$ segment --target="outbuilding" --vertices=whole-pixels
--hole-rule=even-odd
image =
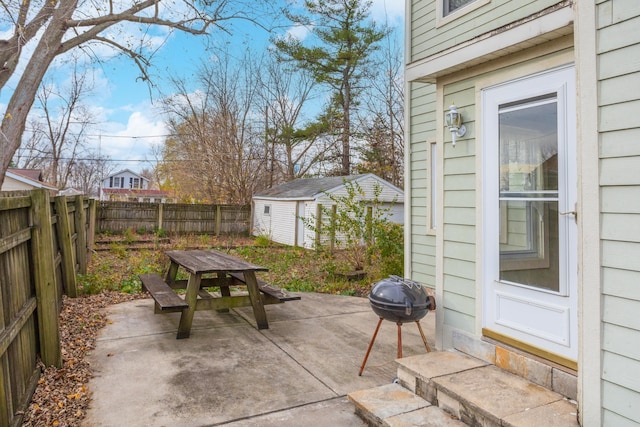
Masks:
[[[342,197],[348,195],[348,184],[357,185],[364,194],[364,200],[375,201],[377,192],[378,207],[387,211],[388,219],[393,222],[402,224],[404,215],[403,190],[373,174],[369,173],[357,175],[299,179],[285,183],[257,193],[253,195],[253,236],[265,235],[275,242],[295,246],[310,248],[314,247],[315,237],[315,232],[304,225],[303,217],[309,220],[319,217],[320,207],[334,204],[330,196]]]

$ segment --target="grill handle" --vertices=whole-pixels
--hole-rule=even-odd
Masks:
[[[412,309],[413,307],[411,301],[407,300],[405,300],[405,314],[406,316],[410,316],[412,313]]]

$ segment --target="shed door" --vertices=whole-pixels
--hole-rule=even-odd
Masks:
[[[577,359],[577,232],[575,207],[577,186],[576,182],[575,90],[574,67],[565,67],[483,90],[483,154],[485,171],[483,184],[484,308],[483,322],[485,334],[573,368]]]

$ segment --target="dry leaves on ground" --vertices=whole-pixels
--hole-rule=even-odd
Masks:
[[[104,308],[109,305],[142,297],[146,294],[136,294],[132,295],[115,292],[107,292],[99,294],[75,298],[63,297],[63,304],[60,316],[60,335],[63,364],[61,368],[44,367],[31,402],[24,414],[22,426],[36,427],[51,426],[55,427],[78,426],[85,415],[90,402],[90,391],[87,384],[92,375],[91,367],[86,360],[88,353],[94,349],[98,332],[107,322]]]

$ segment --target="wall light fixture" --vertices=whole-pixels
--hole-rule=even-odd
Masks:
[[[452,143],[455,148],[456,142],[456,138],[465,136],[466,131],[466,127],[462,123],[462,115],[457,110],[455,104],[452,104],[449,109],[449,110],[445,115],[445,121],[448,128],[452,135]]]

